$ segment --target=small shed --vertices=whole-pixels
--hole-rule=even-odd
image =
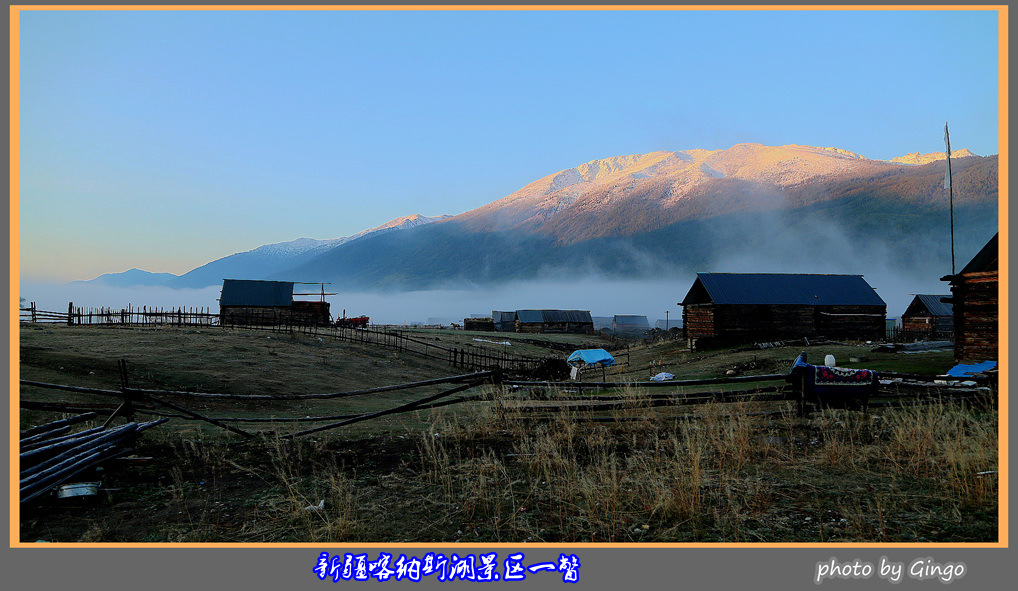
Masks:
[[[917,294],[901,316],[902,324],[902,330],[915,336],[936,339],[951,340],[953,333],[953,313],[952,304],[943,300],[950,299],[950,295]]]
[[[278,281],[225,279],[220,298],[220,319],[223,324],[246,325],[274,325],[294,323],[307,324],[325,324],[331,320],[328,302],[324,301],[324,287],[321,301],[295,301],[293,290],[295,282]]]
[[[516,310],[516,332],[527,333],[568,333],[591,334],[595,331],[590,311],[575,310]]]
[[[649,322],[646,316],[634,315],[614,315],[612,323],[612,329],[615,334],[642,334],[650,330]]]
[[[976,361],[997,360],[999,331],[998,324],[998,236],[996,233],[990,240],[959,273],[941,278],[951,284],[951,295],[948,303],[952,304],[954,327],[955,359],[959,361]]]
[[[683,306],[682,323],[685,337],[693,347],[810,337],[823,337],[845,340],[877,340],[883,338],[885,330],[886,304],[860,275],[736,273],[698,273],[693,285],[679,305]]]

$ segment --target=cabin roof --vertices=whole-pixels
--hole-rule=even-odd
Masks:
[[[998,269],[998,233],[993,236],[989,241],[973,258],[960,272],[960,274],[989,271],[993,271]]]
[[[699,303],[758,305],[862,305],[885,306],[886,304],[861,275],[749,273],[698,273],[693,285],[680,304],[684,306]]]
[[[950,295],[941,295],[917,294],[903,314],[903,316],[919,314],[924,310],[936,317],[945,317],[953,315],[953,304],[941,302],[941,298],[950,298]]]
[[[643,315],[615,315],[613,318],[615,323],[617,324],[649,326],[649,323],[647,317]]]
[[[516,316],[520,322],[527,323],[592,323],[592,318],[589,311],[573,310],[516,310]]]
[[[220,306],[258,306],[281,307],[291,306],[293,301],[293,288],[294,282],[275,281],[224,279],[220,300]]]

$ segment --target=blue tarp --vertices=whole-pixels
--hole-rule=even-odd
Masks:
[[[976,373],[980,373],[997,368],[997,361],[986,361],[978,364],[960,364],[955,366],[948,371],[946,375],[954,377],[965,377]]]
[[[588,350],[578,350],[573,352],[567,359],[567,363],[572,366],[582,368],[593,365],[609,366],[614,365],[615,361],[612,355],[603,349],[590,349]]]

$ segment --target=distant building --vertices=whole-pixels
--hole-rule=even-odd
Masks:
[[[886,304],[860,275],[732,273],[698,273],[697,278],[680,304],[683,308],[682,320],[685,336],[693,347],[810,337],[823,337],[845,340],[875,340],[883,338],[885,331]]]
[[[632,315],[614,315],[612,323],[612,329],[615,334],[627,334],[632,335],[637,334],[641,335],[651,329],[646,316]]]
[[[294,301],[293,288],[296,282],[225,279],[219,300],[221,323],[225,325],[270,325],[293,324],[325,324],[331,321],[330,304],[324,300],[324,284],[321,301]]]
[[[516,332],[516,311],[492,311],[492,318],[495,331],[500,332]]]
[[[950,300],[950,295],[917,294],[901,316],[902,324],[902,330],[915,336],[925,338],[950,340],[953,336],[953,328],[954,322],[952,304],[942,300]]]
[[[681,328],[682,324],[681,315],[675,318],[659,319],[655,320],[654,328],[664,330],[670,330],[674,328]]]
[[[592,316],[592,320],[593,326],[595,331],[608,330],[612,330],[613,326],[613,317]]]
[[[951,283],[951,295],[949,303],[953,305],[955,359],[962,362],[997,360],[999,332],[998,325],[998,235],[995,235],[958,274],[945,276],[941,280]]]
[[[527,333],[569,333],[592,334],[594,330],[592,318],[589,311],[573,310],[516,310],[516,332]]]

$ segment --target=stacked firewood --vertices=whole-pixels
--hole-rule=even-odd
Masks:
[[[72,426],[95,418],[95,413],[87,413],[31,428],[21,433],[20,446],[20,490],[21,504],[29,501],[51,490],[84,471],[111,459],[134,452],[130,446],[144,430],[166,422],[168,419],[139,423],[132,422],[109,429],[107,424],[75,433],[70,434]]]

